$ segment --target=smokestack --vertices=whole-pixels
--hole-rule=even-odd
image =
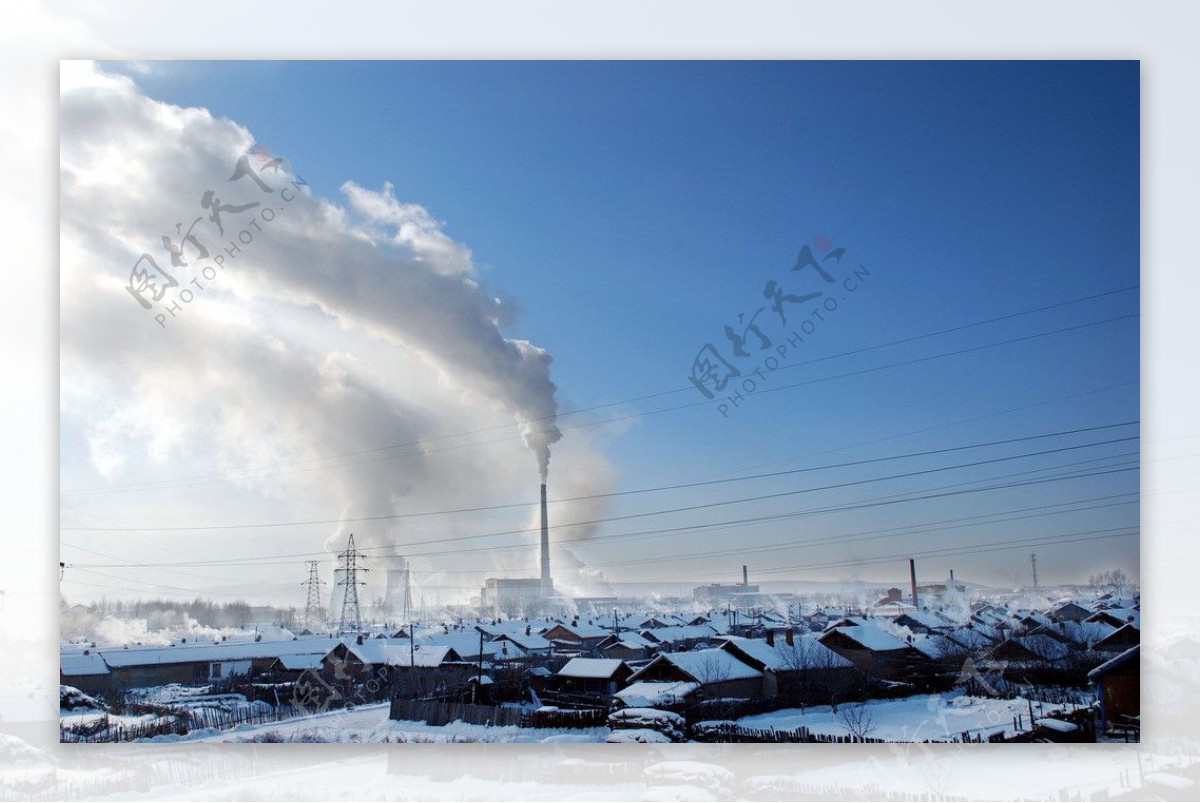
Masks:
[[[541,585],[543,595],[549,595],[552,590],[552,585],[550,569],[550,562],[547,507],[546,484],[542,483],[540,487],[541,538]]]
[[[748,569],[747,565],[743,565],[742,570],[743,568],[743,586],[749,586],[748,579]]]
[[[918,603],[917,584],[915,568],[915,559],[910,559],[910,574],[912,598],[912,605],[919,608]]]

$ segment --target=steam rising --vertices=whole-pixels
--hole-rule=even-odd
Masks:
[[[451,436],[487,427],[498,414],[513,422],[546,482],[552,445],[561,439],[551,354],[536,344],[503,336],[517,313],[480,283],[470,250],[450,237],[426,208],[398,201],[391,183],[373,191],[348,180],[340,186],[341,202],[316,196],[287,162],[262,175],[275,191],[265,195],[247,181],[228,183],[234,164],[255,145],[252,134],[231,120],[151,100],[131,81],[79,63],[64,63],[61,96],[63,414],[68,426],[79,426],[95,472],[119,483],[128,466],[187,458],[186,470],[244,471],[252,466],[315,463],[328,454],[369,455],[340,461],[334,472],[240,473],[236,482],[268,498],[300,500],[335,517],[379,517],[396,511],[400,500],[421,499],[421,508],[461,506],[463,492],[483,496],[527,487],[507,445]],[[124,286],[139,255],[153,251],[169,267],[160,237],[204,214],[200,195],[215,186],[229,205],[254,200],[274,210],[212,281],[199,277],[194,265],[177,269],[179,284],[150,312],[137,306]],[[224,236],[205,222],[198,228],[213,254],[230,244],[257,211],[226,216]],[[391,521],[353,530],[360,545],[404,542],[402,528]],[[196,275],[203,286],[163,328],[153,320]]]

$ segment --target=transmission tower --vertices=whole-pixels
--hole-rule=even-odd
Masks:
[[[366,583],[358,578],[358,573],[369,571],[357,565],[358,560],[367,556],[355,549],[353,534],[350,534],[346,550],[337,556],[342,560],[341,577],[336,584],[343,588],[341,611],[338,631],[339,635],[361,632],[362,626],[358,595],[358,586]]]
[[[307,595],[304,618],[305,627],[310,630],[323,621],[320,586],[324,584],[319,578],[318,569],[319,561],[307,561],[308,573],[308,578],[302,585],[307,588]]]

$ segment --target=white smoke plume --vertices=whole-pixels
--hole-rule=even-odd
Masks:
[[[133,81],[82,63],[63,64],[61,95],[62,406],[65,426],[80,428],[92,471],[111,482],[129,481],[129,466],[151,464],[170,477],[173,463],[187,457],[186,471],[244,472],[258,466],[296,466],[293,470],[238,473],[237,482],[262,497],[298,501],[335,517],[386,516],[404,499],[431,508],[528,488],[510,446],[493,433],[473,439],[454,435],[512,421],[546,481],[551,446],[561,438],[549,352],[529,342],[504,336],[516,313],[480,283],[469,249],[449,237],[426,208],[398,201],[390,183],[376,191],[345,181],[340,202],[312,195],[297,169],[285,161],[267,170],[251,159],[269,193],[252,184],[252,177],[229,178],[256,142],[247,129],[203,109],[179,107],[149,99]],[[148,310],[140,307],[125,284],[142,253],[151,253],[179,282]],[[403,540],[406,526],[382,523],[338,528],[340,549],[346,530],[355,532],[359,546]],[[229,253],[215,279],[198,273],[198,251],[184,236],[192,220],[200,217],[198,241],[212,254]],[[208,189],[229,207],[259,204],[243,212],[222,211],[221,234],[200,202]],[[186,266],[173,266],[162,236],[181,246]],[[178,311],[158,321],[172,302]],[[326,455],[354,455],[330,462]]]

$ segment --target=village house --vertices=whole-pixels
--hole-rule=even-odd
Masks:
[[[597,648],[599,644],[613,635],[613,627],[606,628],[593,624],[584,624],[576,621],[569,624],[559,622],[544,630],[540,635],[553,644],[556,653],[571,651],[582,654],[590,653]]]
[[[708,624],[701,625],[679,625],[644,629],[640,635],[660,650],[667,651],[674,651],[691,649],[699,644],[712,642],[718,634],[715,628]]]
[[[1140,631],[1136,625],[1129,623],[1117,628],[1107,636],[1095,643],[1094,649],[1103,652],[1122,652],[1133,646],[1140,644]]]
[[[1045,613],[1053,622],[1074,621],[1080,621],[1085,619],[1092,615],[1092,611],[1073,601],[1068,600],[1058,603]]]
[[[307,638],[275,641],[239,640],[197,643],[182,639],[177,643],[164,646],[130,646],[63,652],[60,657],[60,682],[89,692],[119,691],[124,689],[179,684],[206,684],[236,676],[254,678],[267,672],[281,656],[325,654],[336,641],[326,638]],[[108,668],[107,677],[100,663]]]
[[[877,626],[865,620],[861,623],[833,626],[818,638],[821,643],[853,663],[863,672],[883,678],[899,678],[909,673],[913,667],[924,662],[926,658],[908,643],[886,632]]]
[[[905,627],[915,634],[948,633],[955,629],[955,624],[933,612],[914,610],[910,612],[901,613],[892,622],[898,627]]]
[[[655,645],[637,633],[631,632],[623,632],[616,635],[610,635],[596,645],[595,652],[607,658],[613,658],[628,661],[640,661],[650,658],[656,651]]]
[[[707,699],[726,698],[757,699],[763,696],[764,674],[720,647],[685,652],[660,654],[644,667],[633,673],[629,679],[631,684],[643,681],[664,681],[697,683],[699,687],[697,694]]]
[[[822,644],[814,634],[799,635],[787,634],[782,640],[768,639],[751,639],[729,636],[723,638],[722,648],[741,661],[763,673],[763,697],[770,698],[781,696],[790,699],[815,699],[830,689],[848,687],[856,670],[851,661]]]
[[[1140,646],[1134,646],[1087,673],[1089,682],[1099,687],[1101,721],[1106,729],[1116,727],[1139,727],[1140,717]]]
[[[600,659],[577,657],[570,660],[556,673],[546,687],[548,691],[589,696],[610,697],[626,684],[633,671],[625,662],[617,659]]]

